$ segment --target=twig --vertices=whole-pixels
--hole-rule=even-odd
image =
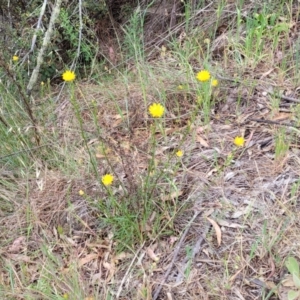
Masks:
[[[49,144],[46,144],[35,147],[27,149],[14,152],[10,154],[4,156],[0,156],[0,160],[2,160],[9,157],[20,154],[24,152],[30,152],[37,149],[50,145],[51,145],[51,143],[47,143]]]
[[[300,100],[295,98],[283,95],[278,95],[274,93],[267,91],[268,94],[274,97],[278,97],[284,100],[297,103],[300,103]],[[220,76],[222,75],[217,74],[217,78],[218,78],[222,80],[238,83],[242,83],[242,81],[238,79],[236,79]]]
[[[188,224],[184,232],[181,237],[179,242],[176,247],[175,251],[173,255],[173,258],[163,278],[155,292],[152,299],[155,300],[156,300],[159,295],[161,291],[162,287],[166,281],[174,265],[180,250],[182,245],[189,230],[196,217],[201,213],[198,211],[194,213],[194,215]]]
[[[191,261],[193,264],[196,254],[199,253],[200,249],[201,246],[207,234],[207,233],[211,227],[211,224],[209,224],[206,228],[204,232],[202,234],[198,239],[195,244],[193,248],[193,251],[191,257],[189,258],[186,257],[184,261],[185,265],[182,271],[177,278],[176,281],[178,284],[182,279],[183,275],[187,269],[189,265],[189,261]]]
[[[22,100],[25,106],[25,108],[34,128],[35,138],[37,145],[40,145],[40,136],[37,127],[37,123],[33,115],[33,112],[31,108],[30,103],[28,98],[24,92],[21,85],[20,84],[15,78],[10,69],[1,56],[1,53],[0,55],[0,67],[2,67],[5,71],[7,76],[8,75],[14,83],[18,90],[20,97]]]
[[[30,95],[33,87],[37,80],[40,68],[40,67],[43,62],[44,53],[50,41],[53,30],[54,25],[57,18],[59,14],[62,0],[57,0],[53,9],[50,20],[48,29],[47,30],[44,37],[43,42],[37,57],[37,63],[31,75],[29,82],[27,86],[27,94]]]
[[[260,123],[264,123],[268,124],[277,125],[283,126],[296,128],[300,128],[299,126],[296,126],[292,124],[288,124],[282,123],[275,121],[268,120],[258,119],[249,119],[246,121],[252,121]]]
[[[44,0],[41,10],[37,25],[35,31],[35,32],[33,36],[30,50],[26,53],[22,60],[22,63],[20,64],[23,64],[30,53],[33,53],[35,46],[37,38],[37,33],[41,26],[42,20],[43,15],[44,15],[47,3],[48,0]]]
[[[82,14],[82,0],[80,0],[78,1],[79,9],[78,7],[79,13],[78,11],[79,19],[79,28],[78,45],[76,55],[72,63],[71,68],[72,69],[74,68],[76,64],[79,57],[81,48],[82,34],[83,27]]]
[[[143,248],[145,243],[143,243],[140,248],[139,248],[135,254],[133,259],[132,260],[119,286],[119,288],[116,295],[116,299],[118,299],[120,296],[121,290],[122,292],[122,287],[124,283],[127,278],[130,271],[134,262],[138,256],[138,254],[142,249]]]
[[[281,99],[297,103],[300,103],[300,100],[290,97],[283,95],[279,95],[279,96]],[[276,97],[278,95],[269,92],[269,94]]]

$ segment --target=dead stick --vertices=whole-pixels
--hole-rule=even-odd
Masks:
[[[162,287],[166,281],[174,265],[184,240],[193,222],[200,213],[201,212],[195,212],[193,217],[188,224],[183,234],[182,235],[180,240],[176,247],[173,257],[173,258],[168,269],[167,270],[160,284],[156,290],[152,299],[155,300],[156,300],[159,295],[161,291]]]

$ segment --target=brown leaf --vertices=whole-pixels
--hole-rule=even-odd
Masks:
[[[207,141],[205,140],[198,134],[196,138],[196,141],[200,143],[203,147],[209,148],[209,145]]]
[[[106,282],[110,282],[110,281],[114,275],[114,274],[116,270],[115,264],[112,262],[113,263],[103,262],[103,266],[107,271],[108,269],[109,273],[106,279]]]
[[[25,236],[21,236],[19,237],[15,240],[14,240],[13,244],[9,247],[8,252],[13,253],[18,253],[22,251],[23,249],[24,251],[26,238]]]
[[[179,190],[180,191],[176,191],[168,195],[161,196],[161,200],[164,201],[169,201],[175,199],[176,199],[183,194],[183,192]]]
[[[147,255],[153,260],[153,261],[158,262],[159,260],[158,256],[156,255],[151,247],[148,247],[146,250]]]
[[[81,267],[86,264],[93,260],[98,258],[98,254],[94,253],[90,253],[92,254],[89,254],[83,258],[79,260],[79,264],[78,262],[79,267]]]
[[[30,258],[30,257],[25,255],[19,254],[8,254],[7,257],[13,260],[17,261],[21,261],[30,263],[34,263]]]
[[[215,229],[217,238],[218,246],[220,246],[221,242],[221,237],[222,235],[221,230],[218,224],[212,219],[207,217],[207,220],[211,223],[214,228]]]
[[[238,224],[237,223],[233,223],[229,222],[226,220],[218,220],[218,224],[221,226],[232,228],[247,228],[247,226]]]

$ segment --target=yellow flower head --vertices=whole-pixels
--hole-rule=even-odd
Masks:
[[[85,194],[83,190],[79,190],[79,192],[78,192],[80,196],[83,196]]]
[[[182,85],[178,85],[177,88],[179,90],[183,90],[184,88],[184,86]]]
[[[209,80],[210,80],[211,74],[210,76],[210,72],[206,70],[202,70],[196,74],[196,79],[200,81],[201,82],[205,82]]]
[[[210,40],[211,39],[208,38],[204,39],[204,43],[208,44],[209,46],[210,42]]]
[[[219,83],[217,79],[212,79],[211,84],[213,87],[217,87]]]
[[[17,55],[14,55],[12,58],[13,61],[16,62],[20,59],[19,58]]]
[[[163,116],[164,112],[164,107],[159,103],[154,103],[149,106],[149,114],[154,118],[159,118]]]
[[[234,142],[235,145],[239,147],[243,147],[245,143],[245,139],[243,138],[244,137],[239,136],[235,137]]]
[[[102,176],[102,183],[106,186],[108,186],[112,184],[114,179],[114,176],[111,174],[104,174],[106,175]]]
[[[183,152],[182,150],[178,150],[176,153],[176,156],[180,158],[181,157],[182,157],[184,153]]]
[[[75,73],[73,72],[74,71],[69,70],[65,71],[62,75],[62,78],[64,81],[69,82],[73,81],[76,77]]]

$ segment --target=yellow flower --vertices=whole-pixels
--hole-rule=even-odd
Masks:
[[[177,89],[179,90],[183,90],[184,88],[184,86],[182,85],[178,85]]]
[[[112,184],[114,179],[114,176],[111,174],[104,174],[106,175],[102,176],[102,183],[106,186],[108,186]]]
[[[176,153],[176,156],[180,158],[181,157],[182,157],[184,153],[183,152],[182,150],[178,150]]]
[[[19,60],[19,57],[15,55],[12,57],[12,59],[15,63],[16,62]]]
[[[85,194],[83,190],[79,190],[79,192],[78,192],[80,196],[83,196]]]
[[[150,115],[154,118],[158,118],[162,117],[162,116],[164,113],[164,107],[159,103],[154,103],[149,106],[149,111]]]
[[[44,86],[45,83],[42,81],[41,82],[41,86]]]
[[[209,80],[210,80],[211,74],[210,76],[210,72],[206,70],[202,70],[196,74],[196,79],[200,81],[201,82],[205,82]]]
[[[210,40],[211,39],[208,38],[204,39],[204,43],[208,44],[209,46],[210,42]]]
[[[69,82],[73,81],[76,77],[75,73],[73,72],[74,71],[69,70],[65,71],[62,75],[62,79],[65,81]]]
[[[63,295],[63,299],[69,299],[69,295],[66,293],[64,294]]]
[[[213,87],[219,86],[218,85],[219,83],[217,79],[212,79],[211,84]]]
[[[234,142],[235,145],[239,147],[243,147],[245,143],[245,139],[243,138],[244,137],[239,136],[235,137]]]

